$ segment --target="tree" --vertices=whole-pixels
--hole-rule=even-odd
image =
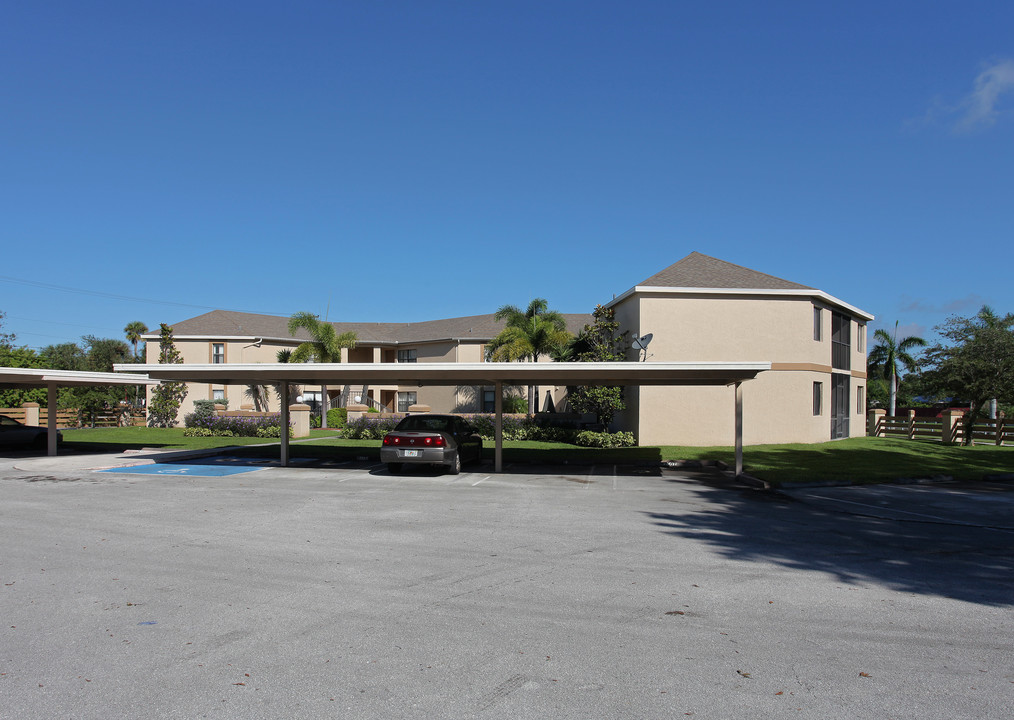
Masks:
[[[495,320],[506,323],[504,329],[487,344],[486,353],[489,360],[502,362],[525,361],[537,362],[540,357],[558,352],[568,344],[572,337],[566,329],[566,323],[561,313],[548,309],[548,302],[540,297],[530,302],[525,312],[512,305],[505,305],[499,308],[494,315]],[[538,386],[529,386],[529,413],[534,413],[537,409]]]
[[[292,351],[289,361],[297,363],[314,361],[320,363],[341,363],[341,349],[355,347],[358,338],[354,332],[337,333],[333,324],[319,320],[317,316],[307,312],[298,312],[291,317],[288,324],[289,334],[295,336],[301,328],[310,335],[310,340],[303,342]],[[328,397],[326,384],[321,384],[322,399],[321,408],[321,428],[327,428],[327,413]]]
[[[179,409],[188,392],[186,382],[162,382],[153,389],[148,411],[148,426],[153,427],[171,427],[175,425]],[[182,364],[183,360],[181,354],[175,346],[171,327],[160,323],[159,364]]]
[[[883,329],[878,329],[874,336],[878,342],[871,350],[868,357],[868,368],[870,375],[878,374],[889,382],[889,408],[888,415],[893,417],[896,413],[896,405],[899,380],[899,365],[910,371],[917,371],[919,364],[909,351],[916,347],[923,347],[927,345],[926,341],[921,337],[911,336],[904,338],[898,343],[897,336],[898,323],[897,320],[893,336]]]
[[[127,324],[124,329],[127,340],[133,344],[135,358],[139,357],[138,352],[138,344],[142,335],[148,332],[148,328],[142,321],[134,321]]]
[[[43,368],[47,367],[40,356],[33,349],[26,347],[14,347],[0,342],[0,367],[23,368]],[[0,389],[0,407],[11,408],[21,407],[25,402],[35,402],[45,406],[48,401],[48,394],[45,388],[26,388],[14,386],[7,389]]]
[[[597,305],[593,312],[593,324],[585,326],[570,346],[573,359],[580,362],[597,362],[620,361],[625,358],[630,345],[627,339],[627,332],[619,333],[619,324],[615,319],[614,309]],[[594,413],[599,424],[606,426],[610,424],[616,412],[626,409],[622,387],[588,386],[568,387],[568,402],[571,408],[580,413],[590,412]]]
[[[16,340],[16,335],[12,333],[6,333],[0,332],[0,348],[11,348]],[[4,312],[0,311],[0,327],[2,327],[3,321],[6,316]]]
[[[966,417],[965,444],[971,444],[972,438],[971,428],[993,398],[1004,404],[1014,402],[1014,315],[997,316],[989,306],[984,306],[975,317],[967,318],[953,316],[936,329],[950,344],[936,344],[925,352],[925,361],[930,369],[925,373],[927,383],[941,392],[970,402],[970,411]]]

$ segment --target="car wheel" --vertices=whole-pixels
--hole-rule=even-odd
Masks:
[[[388,463],[387,468],[390,474],[399,474],[402,468],[402,463]]]
[[[449,467],[449,473],[455,475],[459,474],[461,470],[461,461],[459,452],[455,452],[454,459],[452,463]]]

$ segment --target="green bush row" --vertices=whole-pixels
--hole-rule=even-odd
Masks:
[[[578,433],[575,439],[575,444],[586,447],[603,448],[631,447],[636,445],[636,441],[634,435],[630,432],[619,432],[613,433],[605,432],[583,431]]]

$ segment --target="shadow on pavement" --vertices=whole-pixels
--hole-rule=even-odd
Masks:
[[[827,573],[848,584],[873,583],[899,591],[941,596],[989,606],[1014,606],[1014,532],[987,528],[860,516],[814,507],[774,493],[744,489],[731,491],[720,482],[700,478],[671,480],[691,484],[706,503],[686,512],[645,512],[662,533],[704,543],[728,559],[777,563],[788,568]]]

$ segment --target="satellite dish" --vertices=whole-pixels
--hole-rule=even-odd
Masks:
[[[643,336],[632,341],[632,346],[639,350],[646,350],[653,337],[653,333],[648,333]]]
[[[647,348],[653,337],[653,333],[648,333],[636,339],[631,343],[633,348],[637,349],[639,352],[643,352],[644,356],[643,360],[646,361],[647,357]]]

